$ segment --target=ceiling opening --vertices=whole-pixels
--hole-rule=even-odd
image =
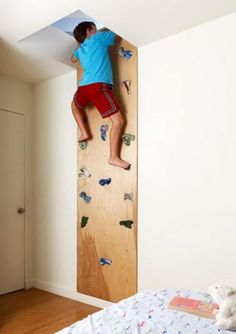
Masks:
[[[104,25],[98,22],[79,10],[57,21],[43,29],[31,35],[20,41],[20,44],[27,48],[30,51],[55,60],[68,66],[72,69],[74,69],[73,65],[70,61],[71,54],[76,47],[77,43],[73,36],[73,31],[76,25],[84,21],[91,21],[95,23],[98,29],[104,28]]]
[[[91,21],[95,23],[97,27],[98,30],[105,27],[103,25],[90,17],[84,13],[79,10],[70,15],[59,20],[52,24],[55,27],[61,30],[70,35],[72,35],[75,26],[84,21]]]

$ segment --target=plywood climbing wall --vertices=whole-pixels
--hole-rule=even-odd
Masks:
[[[127,171],[120,168],[111,166],[107,163],[109,154],[109,133],[111,124],[109,119],[102,119],[97,110],[93,107],[88,108],[87,115],[93,138],[83,145],[78,144],[78,227],[77,278],[78,292],[103,299],[115,302],[134,294],[137,287],[137,277],[136,273],[137,263],[136,245],[137,237],[137,116],[137,49],[126,41],[121,39],[116,43],[111,52],[113,67],[115,93],[126,121],[122,143],[121,156],[132,164],[131,170]]]

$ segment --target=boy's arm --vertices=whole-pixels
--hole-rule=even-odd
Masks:
[[[71,62],[74,63],[75,63],[79,60],[72,54],[71,58]]]
[[[77,75],[77,79],[79,82],[82,78],[83,71],[82,67],[78,58],[77,58],[72,54],[71,58],[71,62],[74,63],[76,63]]]
[[[79,48],[80,44],[79,43],[76,49],[75,49],[71,56],[71,61],[72,63],[76,63],[78,60],[79,59],[74,56],[76,50]]]
[[[83,70],[81,66],[79,61],[77,59],[76,69],[77,67],[77,78],[78,82],[81,81],[83,73]]]
[[[98,30],[100,32],[109,32],[110,30],[108,28],[104,27]]]

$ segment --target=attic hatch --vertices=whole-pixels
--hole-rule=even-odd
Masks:
[[[71,54],[73,50],[77,47],[77,43],[73,36],[73,31],[76,25],[84,21],[91,21],[95,23],[98,29],[104,28],[104,25],[98,22],[79,10],[55,22],[49,26],[31,35],[20,41],[20,44],[25,47],[30,51],[46,57],[55,60],[61,64],[61,66],[65,65],[64,72],[66,73],[74,68],[70,61]]]
[[[76,12],[64,18],[59,20],[51,25],[63,31],[71,36],[73,36],[73,31],[75,27],[75,26],[84,21],[91,21],[95,23],[97,27],[98,30],[105,27],[101,24],[93,19],[82,12],[80,11],[76,11]]]

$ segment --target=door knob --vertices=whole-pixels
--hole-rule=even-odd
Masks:
[[[25,213],[25,208],[18,208],[17,211],[18,214],[22,214]]]

